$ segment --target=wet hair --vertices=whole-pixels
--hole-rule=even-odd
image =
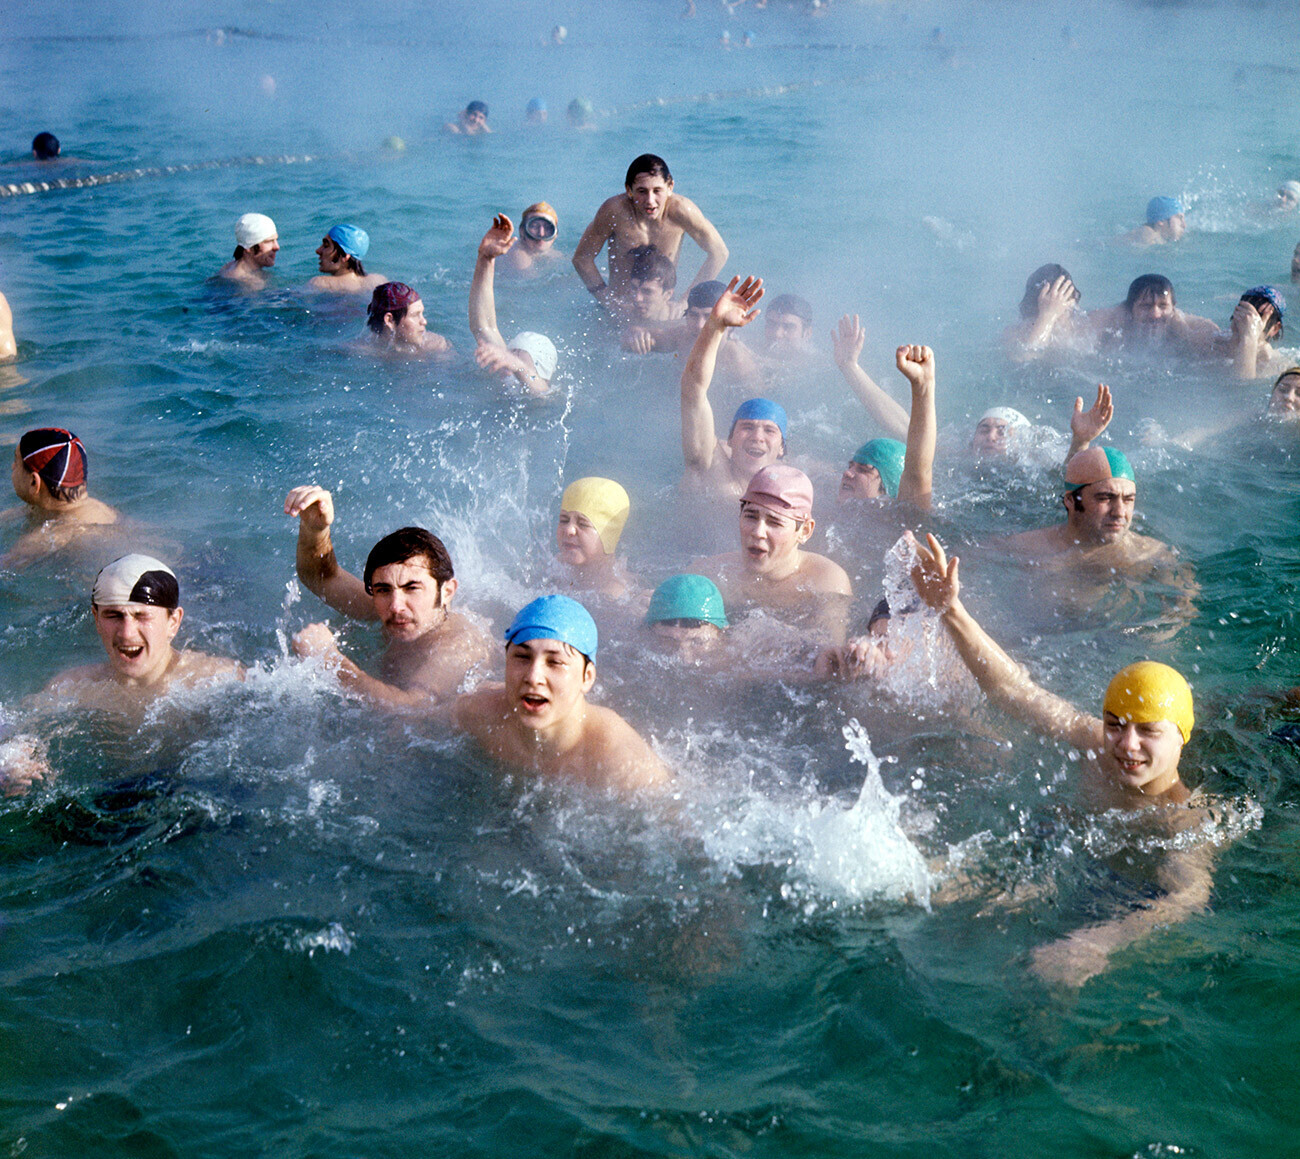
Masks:
[[[366,592],[370,593],[374,572],[379,568],[416,559],[423,560],[439,587],[454,577],[453,565],[446,547],[438,537],[421,527],[407,526],[386,535],[374,545],[367,558],[363,574],[363,581]]]
[[[247,251],[242,245],[237,245],[233,252],[233,258],[237,260],[241,259]]]
[[[627,255],[631,259],[629,276],[630,280],[640,282],[659,281],[665,290],[675,290],[677,273],[674,263],[653,244],[634,247]]]
[[[1056,263],[1049,263],[1039,267],[1029,275],[1019,309],[1020,316],[1025,319],[1036,318],[1038,311],[1038,293],[1044,285],[1049,285],[1057,279],[1063,277],[1073,283],[1072,277],[1064,267]],[[1074,300],[1078,301],[1081,295],[1076,286],[1074,292]]]
[[[780,314],[798,317],[806,324],[811,326],[813,321],[812,308],[809,302],[801,297],[791,294],[784,294],[775,298],[768,306],[768,315]]]
[[[1264,307],[1269,307],[1271,311],[1271,316],[1265,326],[1264,338],[1268,339],[1279,338],[1283,336],[1283,325],[1282,318],[1277,309],[1276,304],[1265,295],[1249,292],[1241,296],[1240,301],[1248,303],[1262,314]]]
[[[665,161],[656,155],[650,154],[642,154],[632,161],[627,170],[625,180],[625,187],[630,188],[634,183],[637,177],[644,174],[663,178],[665,182],[672,182],[672,176]]]
[[[1133,280],[1129,287],[1124,305],[1129,312],[1140,299],[1149,294],[1154,298],[1160,297],[1167,292],[1171,299],[1171,303],[1177,305],[1173,286],[1168,278],[1157,274],[1144,274]]]
[[[59,156],[61,147],[58,138],[48,131],[44,131],[37,134],[32,141],[32,152],[37,159],[44,160],[53,159]]]
[[[471,114],[482,113],[485,118],[488,116],[488,107],[485,102],[478,100],[474,100],[468,103],[464,111],[467,114]]]
[[[359,276],[365,276],[365,271],[360,259],[346,253],[338,243],[331,238],[325,238],[331,247],[335,257],[345,259],[346,268]]]

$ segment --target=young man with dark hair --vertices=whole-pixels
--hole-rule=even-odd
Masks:
[[[308,286],[315,290],[336,293],[355,293],[372,292],[375,287],[388,281],[383,275],[366,273],[362,260],[368,252],[370,242],[366,230],[344,223],[331,227],[316,250],[320,273],[309,281]]]
[[[379,347],[391,353],[410,356],[426,354],[450,354],[453,350],[451,343],[443,336],[427,329],[423,300],[418,292],[408,285],[397,282],[385,282],[375,288],[367,308],[367,325]]]
[[[1144,274],[1133,280],[1123,303],[1088,314],[1089,323],[1099,334],[1102,341],[1132,349],[1164,348],[1179,354],[1203,355],[1211,350],[1219,331],[1217,326],[1208,319],[1186,313],[1177,307],[1174,289],[1168,278],[1157,274]]]

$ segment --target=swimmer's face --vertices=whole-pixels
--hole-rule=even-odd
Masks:
[[[873,466],[851,461],[842,475],[839,491],[839,500],[843,502],[858,499],[880,499],[888,497],[878,470]]]
[[[1103,770],[1125,789],[1148,796],[1157,796],[1169,790],[1178,780],[1178,766],[1183,746],[1182,737],[1176,725],[1170,721],[1139,723],[1123,721],[1113,713],[1105,712],[1103,716],[1104,740],[1101,761]]]
[[[626,187],[626,192],[638,214],[653,219],[661,218],[673,188],[673,182],[660,176],[643,173],[636,176],[631,185]]]
[[[746,571],[756,575],[768,575],[782,572],[794,560],[799,547],[809,539],[814,527],[814,521],[810,518],[800,520],[751,503],[741,505],[740,520],[741,555]]]
[[[811,326],[798,316],[791,314],[768,314],[765,323],[765,336],[768,347],[775,352],[794,352],[805,348],[811,333]]]
[[[630,285],[630,296],[629,303],[632,316],[646,320],[663,320],[668,317],[673,291],[665,289],[659,278],[645,281],[631,280]]]
[[[315,251],[319,259],[318,264],[320,272],[327,274],[334,274],[345,268],[347,257],[331,238],[325,237]]]
[[[274,265],[279,248],[278,235],[274,235],[252,247],[247,251],[256,266],[263,268],[269,268]]]
[[[557,527],[557,546],[559,559],[569,566],[580,567],[606,559],[606,553],[595,526],[588,517],[580,512],[561,510]]]
[[[376,568],[372,575],[370,593],[375,612],[381,623],[383,633],[387,640],[408,643],[417,640],[446,621],[449,602],[455,590],[456,580],[449,579],[440,585],[430,571],[424,557],[413,557],[405,561]]]
[[[1167,239],[1171,241],[1181,240],[1186,231],[1185,217],[1182,213],[1174,215],[1163,223],[1163,232]]]
[[[1158,294],[1147,290],[1134,302],[1131,312],[1132,319],[1138,326],[1151,330],[1163,328],[1174,317],[1175,307],[1173,298],[1170,291],[1166,290]]]
[[[146,604],[128,603],[92,608],[95,625],[108,658],[109,667],[115,679],[134,685],[149,686],[164,676],[174,658],[171,643],[179,628],[183,615],[181,608],[170,610]]]
[[[752,473],[780,459],[784,450],[783,437],[779,426],[773,420],[741,419],[735,423],[727,441],[732,453],[732,461],[743,465]]]
[[[1268,410],[1271,415],[1286,417],[1300,417],[1300,373],[1284,375],[1273,388]]]
[[[1277,193],[1277,208],[1281,210],[1289,212],[1294,210],[1300,202],[1292,192],[1285,190],[1279,190]]]
[[[985,418],[978,422],[972,442],[972,448],[980,456],[1003,456],[1007,454],[1011,430],[1010,424],[1004,420],[993,418]]]
[[[408,308],[400,321],[395,324],[390,323],[396,343],[418,347],[422,345],[427,326],[423,301],[418,300]],[[392,319],[389,314],[386,319]]]
[[[505,681],[507,702],[516,720],[526,728],[543,732],[563,722],[581,708],[586,694],[594,683],[596,672],[594,665],[569,645],[557,640],[537,639],[509,645],[506,652]]]
[[[471,111],[465,110],[461,115],[462,123],[467,132],[473,133],[482,132],[487,126],[487,114],[480,110]]]
[[[684,661],[693,662],[712,652],[722,639],[722,630],[716,625],[707,621],[696,619],[682,618],[658,621],[649,626],[658,650],[678,655]]]
[[[1135,507],[1136,491],[1134,483],[1128,480],[1113,478],[1105,482],[1087,485],[1065,499],[1071,529],[1085,541],[1102,544],[1115,542],[1129,531]]]

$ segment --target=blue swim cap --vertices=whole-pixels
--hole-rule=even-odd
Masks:
[[[737,423],[742,420],[771,421],[779,427],[783,441],[785,440],[788,420],[786,412],[779,404],[767,399],[755,398],[743,402],[734,414],[731,428],[733,432]]]
[[[530,113],[545,111],[547,110],[547,104],[542,98],[534,97],[527,102],[526,111]]]
[[[369,249],[369,238],[367,232],[355,226],[348,224],[339,224],[332,227],[326,236],[337,244],[346,255],[359,259],[364,258]]]
[[[897,496],[906,456],[906,445],[899,440],[890,438],[877,438],[867,442],[852,456],[852,462],[873,467],[879,474],[886,493],[891,497]]]
[[[1286,311],[1286,301],[1283,295],[1275,287],[1267,285],[1260,285],[1246,291],[1243,297],[1251,296],[1262,297],[1272,304],[1279,322],[1284,316]]]
[[[722,628],[728,627],[722,595],[713,581],[701,575],[687,573],[671,576],[656,588],[651,598],[646,618],[648,624],[667,620],[686,619],[698,619]]]
[[[556,594],[537,598],[520,610],[505,633],[506,646],[538,639],[553,639],[569,645],[593,662],[597,653],[598,636],[596,624],[584,606],[570,597]]]
[[[1158,196],[1151,199],[1147,207],[1146,216],[1148,225],[1154,225],[1184,212],[1181,202],[1176,198],[1168,196]]]

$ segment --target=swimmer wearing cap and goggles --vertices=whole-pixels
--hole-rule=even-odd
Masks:
[[[516,243],[513,224],[507,215],[498,214],[480,242],[470,289],[468,307],[470,328],[477,342],[475,360],[483,369],[502,376],[511,375],[530,395],[549,395],[558,362],[558,352],[550,339],[536,332],[522,331],[507,343],[498,327],[494,291],[495,266],[498,259],[508,254]]]
[[[558,215],[553,207],[545,201],[539,201],[525,208],[520,217],[520,225],[517,243],[505,256],[505,265],[513,271],[531,276],[540,273],[552,262],[566,256],[555,245],[558,234]]]

